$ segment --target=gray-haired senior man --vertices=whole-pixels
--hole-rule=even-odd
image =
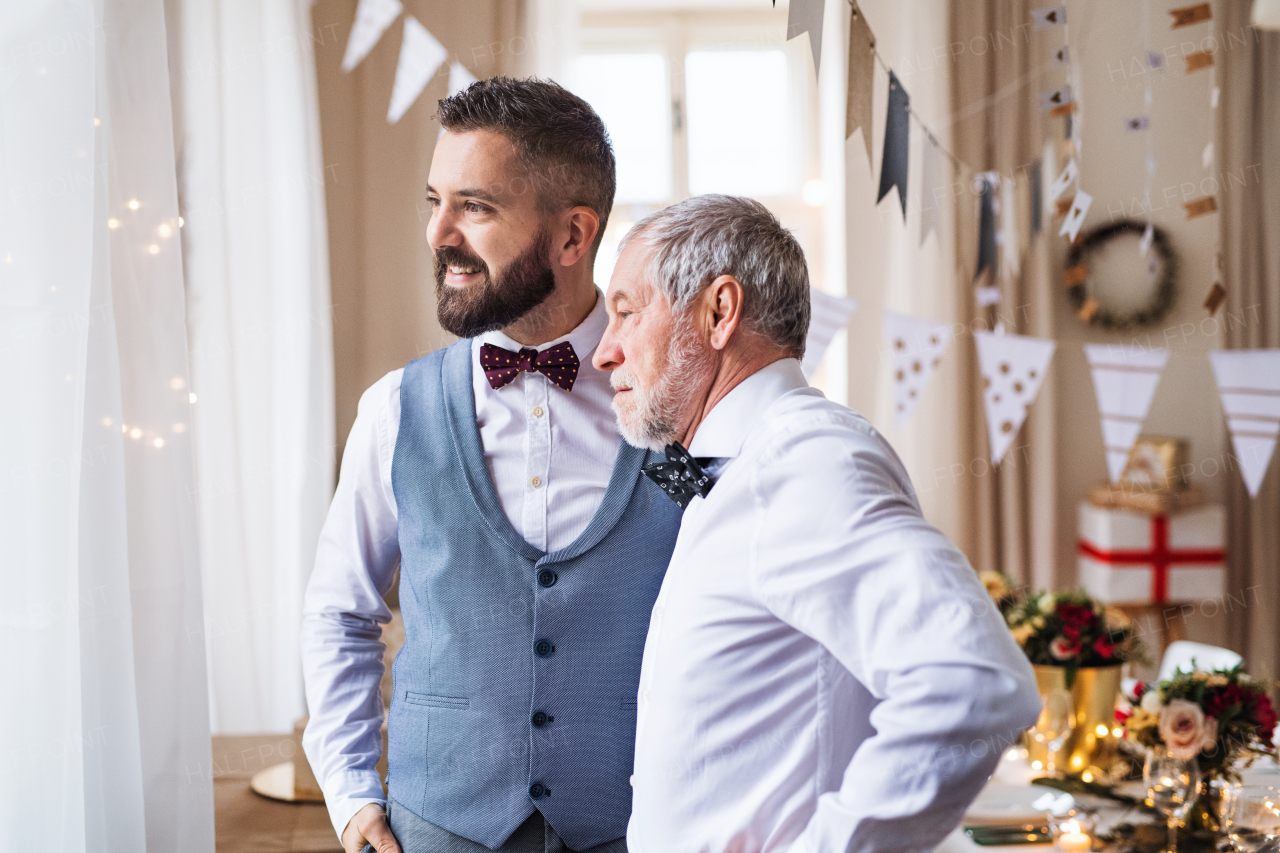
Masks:
[[[620,430],[630,444],[667,451],[669,463],[646,470],[685,510],[674,553],[652,612],[641,668],[632,814],[626,839],[631,853],[799,851],[913,851],[930,849],[955,826],[1010,742],[1036,719],[1039,705],[1033,674],[963,555],[923,518],[907,474],[891,448],[864,418],[809,388],[800,370],[810,306],[805,257],[795,240],[762,205],[746,199],[701,195],[638,222],[624,242],[607,296],[609,324],[593,363],[611,371]]]

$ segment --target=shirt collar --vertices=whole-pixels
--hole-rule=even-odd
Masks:
[[[746,439],[762,418],[769,406],[779,398],[793,390],[808,387],[798,359],[784,358],[770,364],[745,379],[732,389],[717,403],[698,427],[689,449],[691,456],[702,458],[733,458],[739,454]]]
[[[609,323],[605,302],[597,287],[594,307],[584,320],[568,334],[532,348],[540,352],[566,341],[570,342],[581,363],[588,364]],[[473,351],[478,351],[480,344],[490,344],[517,353],[526,346],[515,341],[500,330],[496,330],[480,334],[475,340]]]

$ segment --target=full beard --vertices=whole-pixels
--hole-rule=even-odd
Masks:
[[[445,330],[462,338],[471,338],[487,332],[507,327],[524,317],[548,298],[555,289],[554,273],[547,259],[550,236],[545,230],[540,230],[525,250],[514,260],[492,277],[487,265],[477,256],[458,247],[443,246],[435,251],[435,266],[438,322]],[[459,288],[448,286],[444,280],[450,265],[473,269],[484,274],[482,284]]]
[[[631,388],[629,406],[620,406],[616,396],[612,404],[622,436],[631,446],[660,452],[679,437],[680,425],[686,421],[704,384],[701,380],[713,370],[708,349],[690,322],[680,318],[673,324],[661,378],[649,389],[643,390],[636,385],[634,375],[624,367],[613,371],[610,382],[616,390],[619,386]]]

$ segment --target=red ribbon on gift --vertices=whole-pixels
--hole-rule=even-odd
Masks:
[[[1176,563],[1201,563],[1222,562],[1226,557],[1221,549],[1170,549],[1168,541],[1168,521],[1165,515],[1152,516],[1152,546],[1150,550],[1101,550],[1084,540],[1078,540],[1078,551],[1082,555],[1121,567],[1149,564],[1153,568],[1151,597],[1153,602],[1162,603],[1167,600],[1169,567]]]

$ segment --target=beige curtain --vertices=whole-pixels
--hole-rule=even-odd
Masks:
[[[950,23],[952,144],[958,158],[976,171],[996,171],[1022,185],[1017,194],[1026,207],[1032,167],[1041,154],[1049,123],[1042,119],[1036,96],[1040,76],[1048,69],[1049,40],[1029,38],[1030,8],[1043,4],[1021,0],[975,0],[949,4]],[[977,569],[999,569],[1037,589],[1061,585],[1055,575],[1054,528],[1056,514],[1055,473],[1054,375],[1052,369],[1017,439],[996,472],[966,478],[971,517],[968,557]],[[964,191],[956,196],[956,298],[967,314],[969,330],[988,328],[998,319],[1010,333],[1053,338],[1048,233],[1054,223],[1046,216],[1040,234],[1027,244],[1018,275],[986,274],[980,284],[998,284],[1002,301],[994,310],[976,307],[973,292],[977,250],[978,197],[972,190],[973,173],[958,175]],[[973,335],[958,336],[958,355],[966,365],[960,390],[966,403],[959,425],[972,460],[990,459]],[[986,470],[976,463],[969,472]]]
[[[1244,186],[1228,181],[1219,195],[1220,229],[1228,312],[1250,318],[1248,323],[1228,325],[1228,348],[1280,348],[1280,207],[1280,33],[1254,30],[1249,25],[1251,0],[1225,0],[1220,5],[1224,35],[1216,56],[1222,84],[1217,137],[1221,172],[1246,175]],[[1251,500],[1239,476],[1233,478],[1228,491],[1228,588],[1238,597],[1244,590],[1247,606],[1230,623],[1229,644],[1243,654],[1252,672],[1274,677],[1280,673],[1280,577],[1276,556],[1280,551],[1280,476],[1275,459],[1257,497]]]

